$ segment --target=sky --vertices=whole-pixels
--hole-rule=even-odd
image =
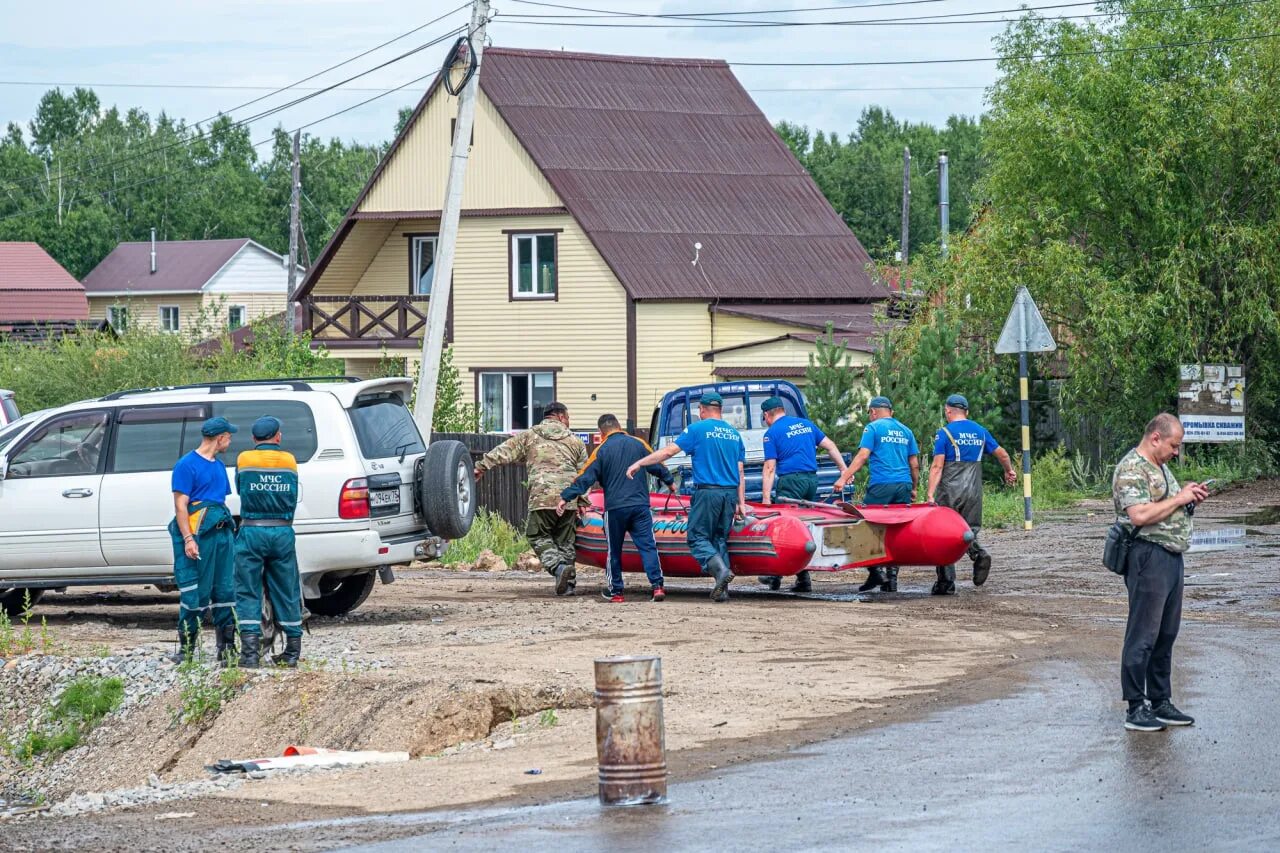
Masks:
[[[0,126],[14,120],[25,128],[41,95],[53,84],[91,84],[103,102],[199,121],[229,110],[238,119],[299,96],[296,90],[235,111],[237,106],[342,61],[455,9],[463,0],[169,0],[165,2],[87,2],[83,0],[0,0]],[[496,13],[489,27],[491,43],[505,46],[655,56],[718,58],[733,62],[877,62],[990,56],[1002,23],[903,25],[930,16],[968,14],[983,21],[1014,17],[1010,0],[610,0],[554,0],[566,6],[633,14],[702,14],[751,12],[717,21],[842,21],[895,18],[895,23],[785,27],[714,26],[708,21],[610,17],[534,18],[516,16],[594,14],[513,0],[490,0]],[[900,119],[941,124],[951,114],[977,115],[984,109],[984,91],[996,78],[995,62],[847,67],[734,67],[735,73],[771,121],[785,120],[846,135],[867,106],[882,105]],[[306,132],[372,144],[390,138],[398,108],[415,103],[431,77],[332,118],[324,117],[437,70],[450,39],[249,126],[254,139],[267,140],[275,124],[291,129],[323,118]],[[394,43],[302,85],[323,87],[371,68],[469,21],[465,8]],[[1091,10],[1079,7],[1047,14],[1080,14]],[[681,27],[637,26],[678,23]]]

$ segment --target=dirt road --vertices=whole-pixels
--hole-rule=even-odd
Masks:
[[[544,574],[407,571],[348,618],[315,621],[303,648],[308,670],[261,675],[205,725],[174,725],[177,690],[111,717],[78,748],[47,767],[0,766],[6,793],[40,790],[52,803],[74,793],[138,786],[154,773],[162,784],[207,778],[204,766],[219,758],[276,754],[287,743],[410,752],[410,763],[253,780],[215,796],[72,818],[32,817],[0,824],[7,848],[93,845],[100,849],[137,849],[140,830],[154,846],[175,850],[204,848],[212,838],[294,849],[316,849],[412,834],[408,824],[362,820],[363,816],[496,802],[536,802],[594,791],[594,726],[590,708],[592,659],[606,655],[652,653],[663,656],[669,762],[677,780],[846,733],[918,718],[942,706],[1006,695],[1034,674],[1040,662],[1069,658],[1108,660],[1116,655],[1125,611],[1123,586],[1097,562],[1110,507],[1099,501],[1044,520],[1031,533],[994,531],[984,537],[997,566],[982,590],[963,582],[956,598],[931,598],[932,570],[905,570],[899,595],[857,596],[861,573],[819,577],[816,595],[803,598],[766,592],[750,579],[735,581],[731,603],[713,606],[705,583],[677,582],[663,605],[635,595],[624,605],[609,605],[595,596],[599,575],[583,571],[578,598],[556,599]],[[1202,507],[1196,520],[1209,548],[1188,560],[1187,620],[1277,624],[1276,556],[1280,553],[1280,483],[1270,482],[1233,490]],[[36,611],[70,655],[169,643],[177,599],[149,591],[124,589],[48,596]],[[177,812],[184,818],[157,823],[156,818]]]

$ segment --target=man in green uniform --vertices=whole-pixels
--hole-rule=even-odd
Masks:
[[[264,582],[275,620],[285,635],[285,651],[272,659],[275,663],[296,668],[300,656],[302,629],[300,584],[292,523],[299,495],[296,457],[280,448],[282,437],[280,420],[265,415],[253,423],[252,430],[255,447],[240,454],[237,461],[236,487],[241,499],[241,524],[235,547],[235,573],[236,603],[241,639],[240,667],[255,668],[260,664],[262,601]]]
[[[946,399],[944,410],[947,425],[937,430],[927,488],[927,500],[955,510],[967,521],[975,536],[968,549],[968,555],[973,561],[973,585],[980,586],[986,582],[991,566],[991,556],[977,541],[982,522],[983,495],[982,460],[984,454],[993,455],[1003,468],[1006,484],[1013,485],[1018,479],[1007,451],[999,445],[986,427],[968,419],[969,405],[966,398],[959,394],[952,394]],[[932,589],[934,595],[955,595],[955,564],[936,567],[937,579]]]
[[[767,505],[773,502],[773,482],[777,478],[776,497],[816,502],[818,495],[817,460],[816,448],[823,448],[843,475],[846,465],[838,446],[812,421],[796,416],[787,416],[782,398],[771,396],[761,403],[762,416],[767,428],[762,441],[764,453],[762,503]],[[800,593],[812,592],[810,572],[801,571],[789,591]],[[777,576],[761,576],[758,581],[774,590],[780,589],[781,578]]]
[[[201,445],[180,459],[173,469],[171,482],[176,517],[167,526],[173,543],[175,583],[180,595],[178,649],[172,660],[180,662],[193,656],[198,646],[198,634],[204,617],[211,608],[217,639],[217,657],[224,667],[234,654],[235,627],[233,571],[234,521],[224,502],[231,488],[225,465],[217,457],[226,451],[237,428],[222,417],[213,417],[201,424]]]
[[[1129,611],[1123,646],[1121,670],[1122,694],[1128,705],[1124,728],[1133,731],[1159,731],[1168,726],[1188,726],[1195,720],[1177,709],[1171,701],[1172,650],[1180,627],[1184,578],[1183,554],[1190,546],[1193,507],[1208,496],[1205,486],[1192,482],[1181,488],[1166,464],[1179,452],[1184,430],[1175,416],[1161,412],[1146,425],[1142,441],[1119,461],[1113,475],[1113,500],[1117,519],[1134,535],[1124,575],[1129,599]]]
[[[558,514],[557,509],[561,492],[569,487],[586,464],[588,456],[584,442],[569,429],[569,411],[563,403],[553,402],[546,407],[543,420],[537,425],[512,437],[484,455],[475,465],[474,478],[479,481],[485,472],[501,465],[523,462],[527,468],[529,493],[526,535],[546,571],[554,577],[556,595],[572,594],[576,584],[576,513]]]

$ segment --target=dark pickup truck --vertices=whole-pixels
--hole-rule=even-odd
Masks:
[[[746,496],[749,501],[759,501],[762,496],[762,479],[764,458],[762,442],[765,429],[759,405],[768,397],[777,396],[783,401],[787,414],[807,417],[803,393],[793,383],[783,380],[761,380],[748,382],[725,382],[679,388],[665,394],[651,421],[649,436],[655,450],[671,443],[689,424],[698,420],[698,402],[704,393],[715,392],[723,397],[723,419],[741,432],[746,448]],[[840,472],[825,452],[819,450],[817,455],[820,496],[829,494]],[[679,478],[682,493],[692,493],[694,484],[687,454],[680,453],[670,459],[667,464]],[[851,460],[850,454],[845,453],[846,464]]]

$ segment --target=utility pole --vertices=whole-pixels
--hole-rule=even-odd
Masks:
[[[455,253],[466,168],[474,120],[476,99],[489,11],[489,0],[473,0],[469,37],[463,44],[463,50],[469,45],[474,57],[458,56],[465,64],[474,63],[474,70],[459,93],[452,149],[442,209],[429,303],[427,328],[424,336],[414,413],[414,417],[425,440],[430,441],[448,307],[450,301]]]
[[[910,182],[911,160],[909,147],[904,147],[903,166],[903,177],[900,251],[902,264],[905,265],[909,259],[909,218],[910,196]]]
[[[940,224],[940,244],[942,257],[946,258],[948,254],[949,216],[949,192],[948,159],[946,150],[940,150],[938,157],[938,163],[940,187],[939,192]]]
[[[292,337],[295,332],[295,314],[294,301],[297,290],[297,272],[300,226],[300,129],[293,134],[292,147],[290,218],[287,300],[284,313],[285,335]]]

